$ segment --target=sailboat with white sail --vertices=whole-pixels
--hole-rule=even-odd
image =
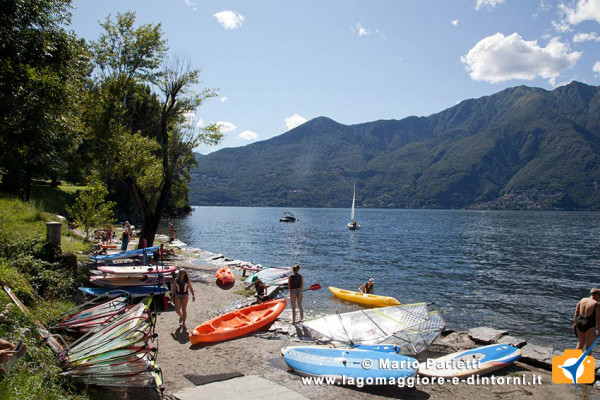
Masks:
[[[352,221],[347,224],[347,228],[350,230],[356,230],[360,229],[361,225],[356,221],[355,220],[355,209],[356,189],[356,185],[354,182],[354,188],[352,205],[351,216],[351,220]]]

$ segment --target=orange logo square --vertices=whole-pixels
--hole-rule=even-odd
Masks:
[[[593,383],[595,379],[594,375],[595,369],[595,359],[591,356],[586,356],[577,369],[575,378],[572,373],[564,368],[575,364],[584,352],[579,349],[566,349],[561,356],[554,356],[552,360],[552,381],[559,384],[588,383]]]

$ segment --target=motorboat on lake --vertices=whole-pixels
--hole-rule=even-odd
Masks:
[[[284,212],[282,217],[278,220],[281,222],[296,222],[297,220],[297,218],[290,212]]]

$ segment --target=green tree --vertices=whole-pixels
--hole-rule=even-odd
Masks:
[[[2,184],[5,190],[23,194],[26,199],[30,199],[32,179],[36,177],[55,179],[66,170],[69,158],[79,145],[81,131],[79,102],[84,91],[84,86],[89,70],[89,59],[85,44],[64,27],[70,22],[70,0],[12,0],[0,2],[0,96],[2,103],[0,110],[0,167],[6,170]]]
[[[83,191],[77,197],[73,206],[67,208],[68,213],[85,232],[85,240],[87,241],[89,237],[89,233],[92,228],[100,226],[104,226],[113,222],[114,220],[113,208],[116,203],[104,200],[108,193],[104,185],[99,182],[95,182],[91,188]]]
[[[101,165],[103,179],[110,185],[112,179],[122,179],[130,190],[142,219],[141,236],[151,245],[163,214],[169,205],[187,201],[189,171],[195,164],[193,149],[201,143],[217,144],[223,135],[215,124],[200,129],[186,125],[185,115],[194,112],[207,99],[217,95],[215,90],[196,91],[199,80],[200,71],[191,68],[190,63],[175,59],[171,62],[165,58],[166,47],[159,24],[152,24],[134,28],[135,17],[133,13],[118,14],[115,22],[108,17],[102,25],[104,31],[97,42],[93,43],[94,58],[100,71],[95,89],[99,95],[100,102],[93,117],[93,136],[98,138],[96,146],[106,155]],[[158,68],[158,61],[162,62],[162,69]],[[173,201],[174,193],[178,198]]]

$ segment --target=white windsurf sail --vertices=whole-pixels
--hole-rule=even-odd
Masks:
[[[323,317],[307,321],[303,325],[319,335],[331,341],[354,345],[364,344],[393,343],[399,344],[404,354],[418,354],[427,348],[441,332],[446,325],[440,313],[429,311],[426,303],[412,304],[369,309],[345,313],[328,315]]]

